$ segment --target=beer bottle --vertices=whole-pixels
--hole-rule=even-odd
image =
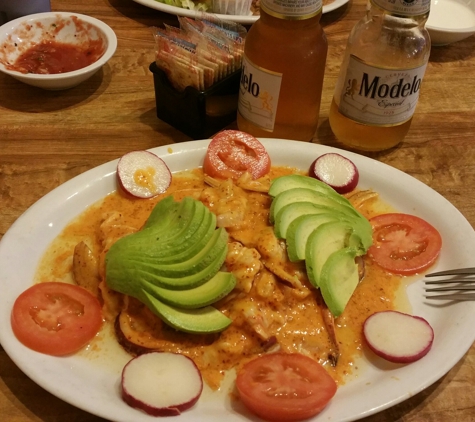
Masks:
[[[237,121],[239,129],[258,137],[270,137],[310,141],[315,134],[318,123],[324,72],[328,46],[325,34],[320,24],[322,9],[322,0],[260,0],[260,18],[253,24],[246,37],[240,87]]]
[[[395,146],[403,140],[409,130],[420,92],[422,79],[424,75],[430,52],[430,38],[425,26],[429,14],[430,0],[398,0],[369,0],[366,16],[351,30],[330,110],[329,121],[332,130],[338,140],[343,144],[358,150],[375,151],[384,150]]]

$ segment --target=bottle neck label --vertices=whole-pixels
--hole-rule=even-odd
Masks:
[[[430,0],[371,0],[374,4],[387,11],[392,14],[396,14],[402,16],[411,16],[413,17],[423,15],[430,11]]]
[[[385,69],[367,65],[351,54],[341,95],[339,107],[340,113],[351,119],[360,123],[379,126],[400,124],[410,119],[414,113],[418,100],[423,76],[426,68],[426,64],[416,68],[408,69]]]
[[[243,57],[238,106],[238,111],[244,119],[265,130],[273,131],[278,103],[282,78],[282,74],[261,68],[255,65],[245,56]]]
[[[298,20],[302,20],[311,18],[322,12],[322,0],[261,0],[260,7],[267,13],[273,16],[281,19]]]

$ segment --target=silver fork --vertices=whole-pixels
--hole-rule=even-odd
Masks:
[[[462,268],[464,269],[459,269],[443,271],[427,274],[424,276],[429,278],[436,277],[450,277],[438,280],[425,280],[425,291],[430,294],[425,296],[426,298],[431,299],[456,300],[475,300],[475,268]],[[441,286],[439,287],[431,287],[433,286]]]

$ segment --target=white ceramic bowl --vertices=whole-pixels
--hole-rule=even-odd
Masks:
[[[47,12],[30,15],[13,20],[0,27],[0,71],[5,73],[27,84],[50,90],[59,90],[71,88],[86,80],[99,70],[113,55],[117,47],[117,38],[113,30],[107,25],[99,20],[82,14],[61,12]],[[97,61],[83,68],[69,72],[53,74],[44,74],[22,73],[9,68],[19,56],[34,44],[47,39],[53,39],[58,42],[68,44],[83,45],[89,40],[102,40],[104,53]]]
[[[475,33],[475,0],[431,0],[431,8],[429,17],[426,26],[430,35],[432,45],[438,46],[450,44],[467,38]]]

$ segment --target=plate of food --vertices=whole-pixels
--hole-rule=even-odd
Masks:
[[[425,299],[420,267],[432,271],[474,266],[475,233],[469,223],[455,207],[439,194],[416,179],[396,169],[367,157],[325,146],[280,139],[259,139],[271,161],[270,172],[254,181],[246,175],[235,182],[219,180],[219,175],[204,176],[202,166],[210,166],[210,140],[192,141],[155,148],[149,151],[161,159],[161,169],[169,169],[171,183],[165,192],[153,198],[143,198],[117,174],[119,160],[112,161],[79,175],[50,192],[31,207],[12,225],[0,243],[0,343],[15,364],[32,380],[55,396],[79,408],[108,420],[145,422],[158,420],[144,411],[143,405],[130,406],[123,398],[122,371],[135,355],[144,356],[144,351],[159,350],[182,354],[194,360],[205,382],[196,403],[176,417],[176,421],[215,420],[245,421],[258,419],[240,399],[242,392],[236,390],[235,379],[247,362],[253,362],[255,357],[288,353],[314,357],[338,385],[335,394],[313,420],[318,421],[348,421],[361,419],[408,399],[437,381],[457,363],[472,345],[475,335],[472,328],[475,311],[474,302],[435,302]],[[316,158],[327,154],[339,154],[354,164],[358,178],[356,190],[337,201],[347,207],[347,198],[358,213],[369,218],[393,213],[416,216],[437,230],[442,241],[440,252],[430,266],[407,268],[404,276],[395,276],[364,255],[363,274],[358,273],[359,281],[344,310],[336,311],[337,317],[326,319],[326,309],[334,310],[334,304],[321,301],[316,289],[308,288],[301,262],[283,265],[273,254],[276,237],[269,222],[271,200],[268,183],[279,176],[304,175]],[[227,260],[224,267],[236,277],[234,289],[212,305],[233,321],[223,331],[194,334],[180,330],[180,324],[170,327],[166,312],[156,314],[136,298],[109,289],[99,280],[113,271],[112,261],[123,265],[128,259],[112,259],[110,251],[124,239],[146,230],[155,209],[171,196],[178,202],[191,197],[196,207],[201,203],[212,209],[224,234],[228,233],[228,247],[244,260]],[[96,255],[98,283],[103,326],[79,351],[59,356],[35,351],[20,341],[12,328],[12,310],[22,293],[46,282],[74,285],[80,275],[76,260],[77,247],[82,241]],[[396,363],[380,357],[365,346],[361,333],[366,316],[391,309],[422,318],[430,325],[434,335],[424,356],[410,363]],[[340,348],[336,347],[330,333],[332,326],[339,338]],[[131,186],[144,185],[136,177]],[[120,282],[123,266],[116,273]]]
[[[153,9],[167,13],[185,17],[196,18],[203,16],[203,13],[212,13],[205,2],[181,1],[185,5],[182,7],[174,6],[175,2],[162,2],[155,0],[133,0],[134,2]],[[248,15],[215,14],[219,19],[232,21],[246,25],[251,25],[259,18],[259,11],[255,6],[251,6],[251,10]],[[323,8],[322,13],[324,14],[340,8],[349,2],[349,0],[323,0]]]

